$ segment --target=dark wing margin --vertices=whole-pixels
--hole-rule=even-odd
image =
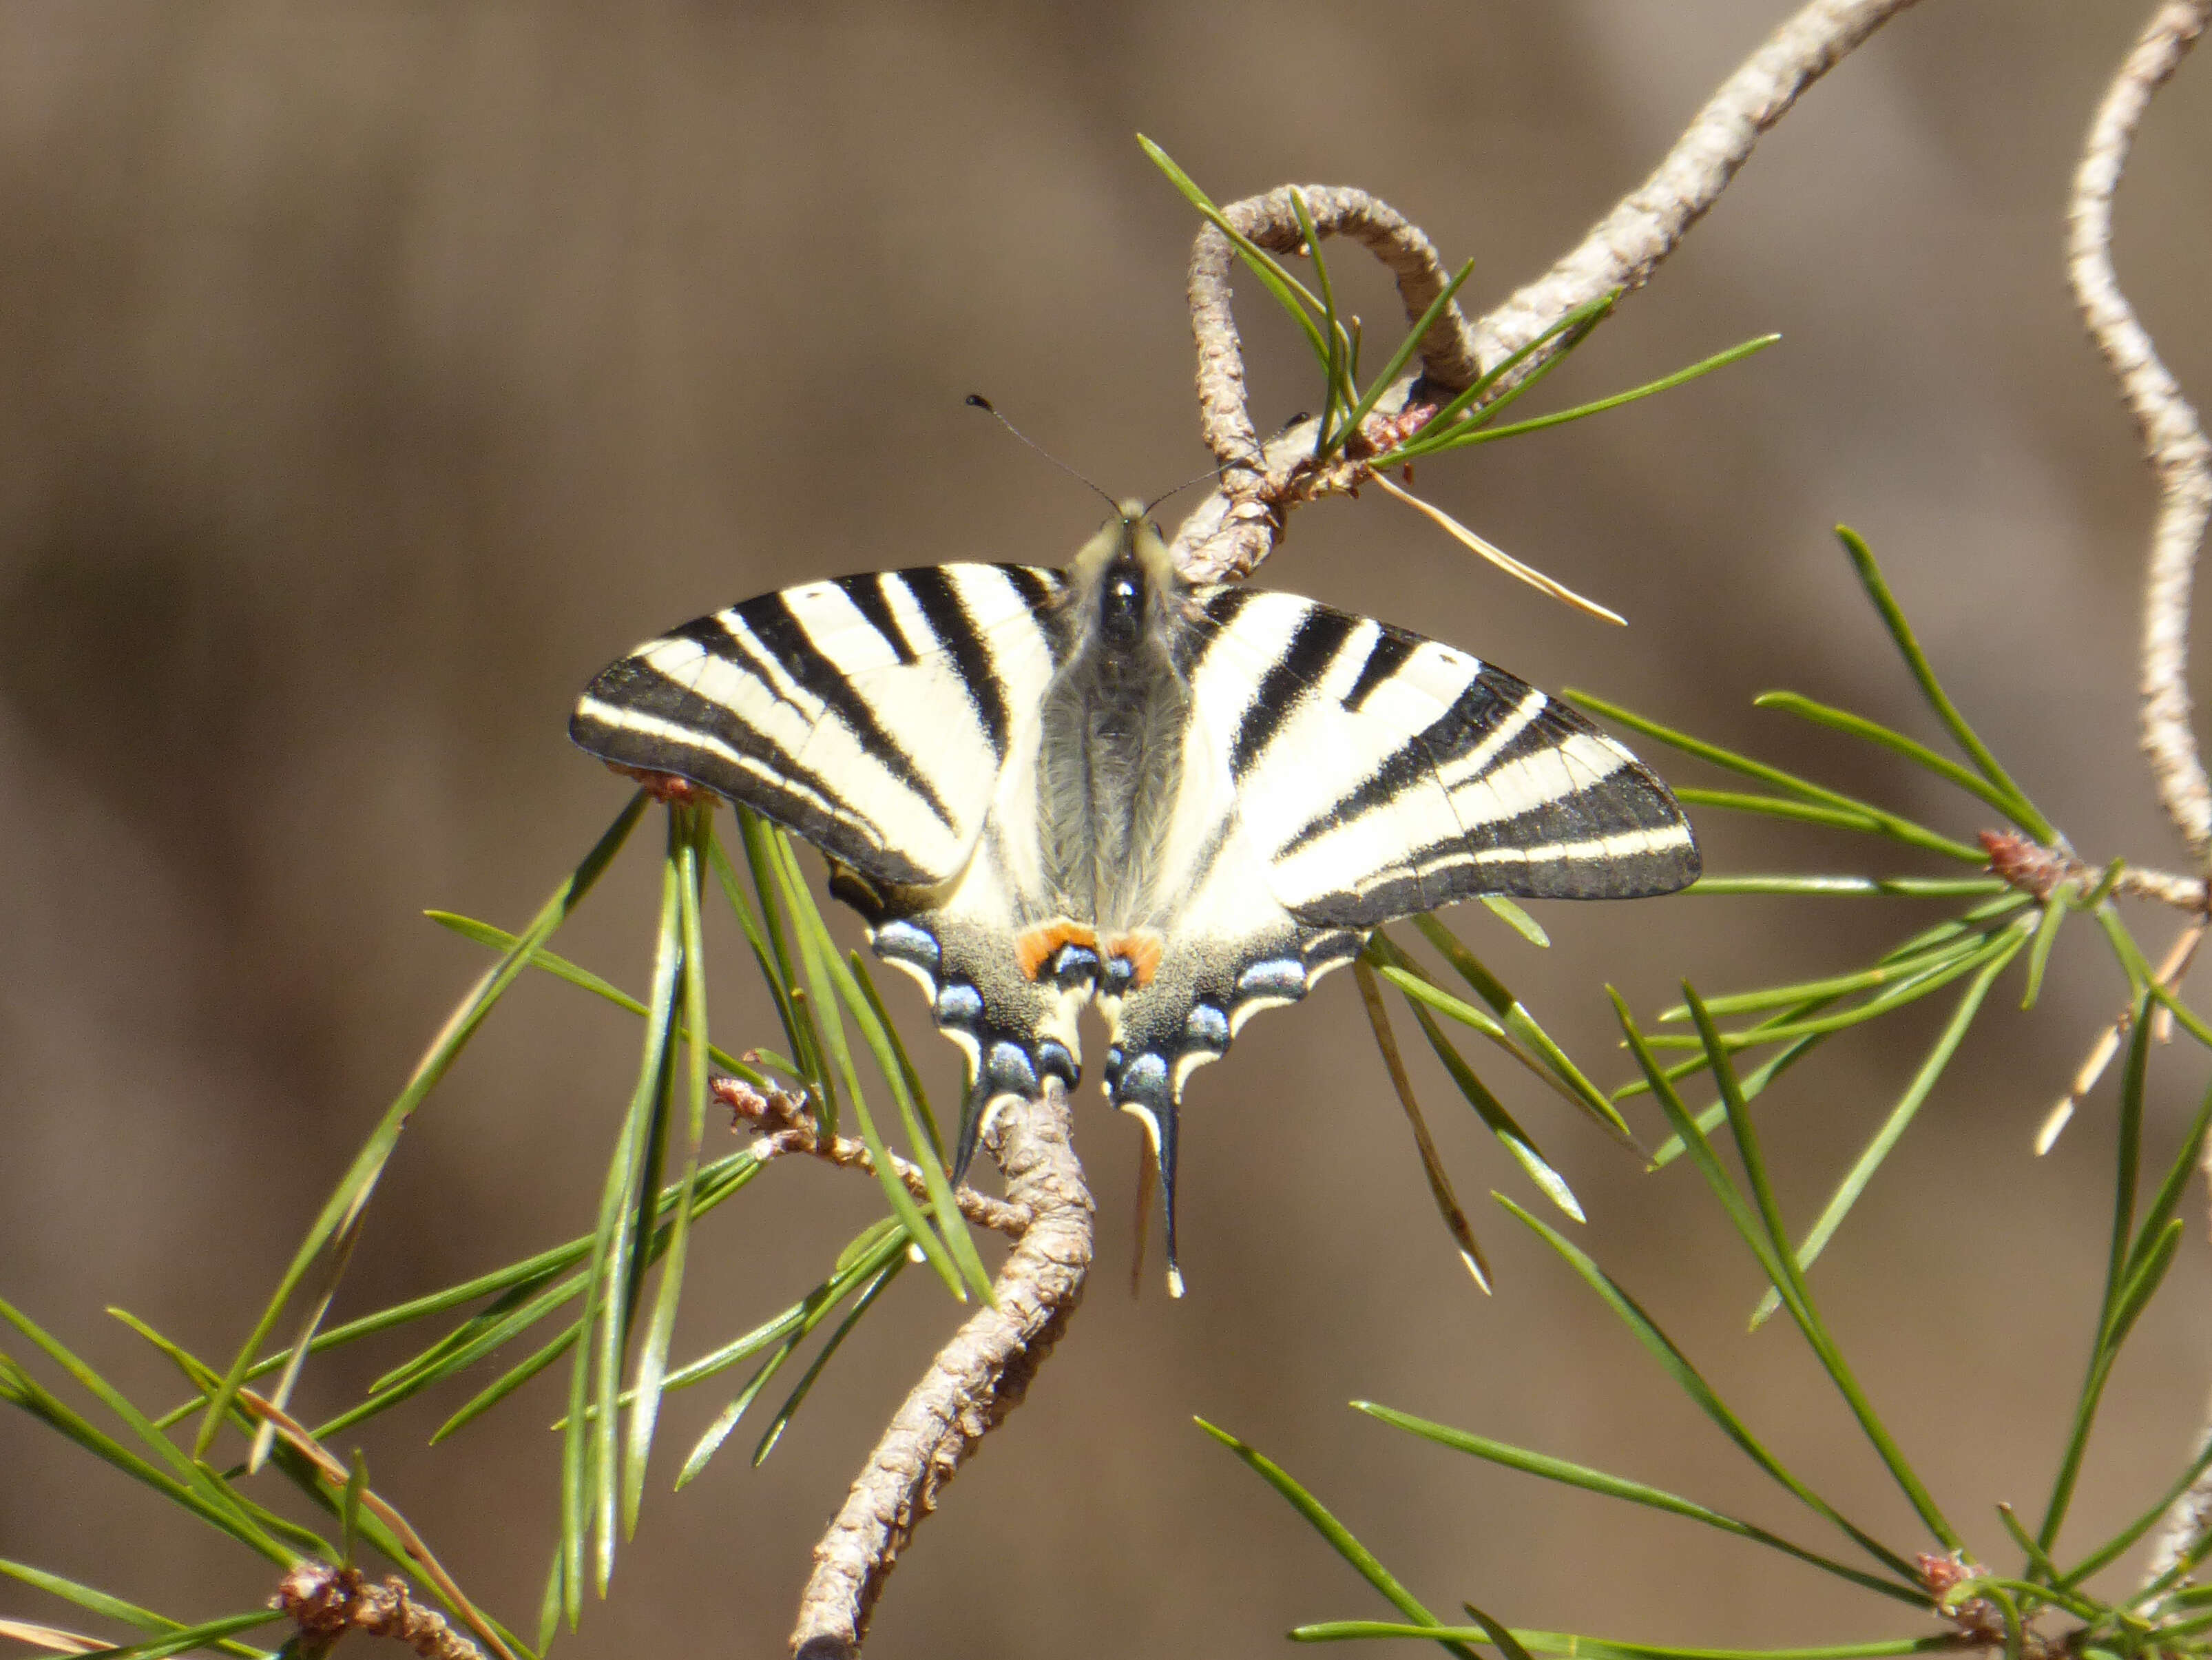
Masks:
[[[975,847],[1017,721],[1036,708],[1056,661],[1052,611],[1065,579],[1055,570],[967,564],[852,576],[769,593],[685,624],[610,666],[588,685],[570,721],[571,739],[587,751],[618,766],[672,774],[754,809],[872,879],[901,886],[933,886],[959,872]]]

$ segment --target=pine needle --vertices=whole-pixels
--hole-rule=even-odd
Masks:
[[[1393,496],[1419,511],[1469,549],[1511,575],[1549,596],[1598,619],[1626,627],[1626,619],[1607,607],[1582,596],[1552,578],[1511,556],[1431,504],[1407,492],[1381,473],[1370,474],[1371,481]]]

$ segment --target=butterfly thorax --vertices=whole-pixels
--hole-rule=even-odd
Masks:
[[[1183,626],[1183,587],[1158,537],[1137,513],[1130,512],[1088,544],[1069,568],[1070,582],[1056,617],[1067,651],[1043,698],[1036,773],[1044,872],[1058,915],[1108,933],[1148,924],[1158,909],[1161,859],[1177,799],[1190,690],[1176,666],[1174,642]]]

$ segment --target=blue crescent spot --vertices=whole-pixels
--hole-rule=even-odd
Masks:
[[[985,1070],[993,1084],[1001,1088],[1016,1089],[1033,1093],[1038,1087],[1037,1073],[1026,1051],[1019,1044],[1003,1039],[992,1044]]]
[[[1189,1012],[1186,1024],[1186,1037],[1195,1043],[1219,1050],[1226,1048],[1230,1038],[1229,1023],[1226,1016],[1219,1008],[1203,1003],[1194,1006]]]
[[[1066,990],[1097,974],[1100,960],[1097,952],[1086,946],[1072,944],[1063,946],[1056,955],[1050,973],[1054,984]]]
[[[895,921],[884,924],[876,931],[873,943],[879,954],[912,962],[934,971],[939,964],[941,952],[939,942],[929,932],[908,921]]]
[[[1168,1067],[1164,1058],[1157,1054],[1147,1052],[1133,1057],[1121,1070],[1116,1080],[1115,1092],[1116,1098],[1133,1098],[1148,1101],[1163,1101],[1166,1094]]]
[[[1236,989],[1241,997],[1264,996],[1294,998],[1303,996],[1306,985],[1305,965],[1296,959],[1279,959],[1265,960],[1252,965],[1239,976]]]
[[[1046,1039],[1038,1044],[1036,1057],[1039,1069],[1043,1074],[1057,1078],[1072,1089],[1079,1079],[1079,1071],[1073,1055],[1066,1046],[1054,1040]]]
[[[940,988],[936,1000],[936,1016],[940,1024],[951,1025],[973,1021],[982,1013],[983,1004],[981,995],[974,987],[958,982],[951,982]]]

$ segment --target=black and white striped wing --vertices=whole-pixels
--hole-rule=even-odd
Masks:
[[[904,887],[936,887],[969,865],[1020,723],[1036,709],[1056,665],[1048,610],[1066,582],[1060,571],[1018,566],[957,564],[836,578],[770,593],[685,624],[610,666],[590,684],[570,721],[571,738],[586,751],[618,765],[676,775],[763,813],[874,881]]]
[[[1207,596],[1203,606],[1218,632],[1199,660],[1194,684],[1199,708],[1234,720],[1227,762],[1241,820],[1269,866],[1269,891],[1301,924],[1363,929],[1477,895],[1582,899],[1652,897],[1676,891],[1696,879],[1700,862],[1687,822],[1665,784],[1579,713],[1511,676],[1448,645],[1287,594],[1229,588]]]

